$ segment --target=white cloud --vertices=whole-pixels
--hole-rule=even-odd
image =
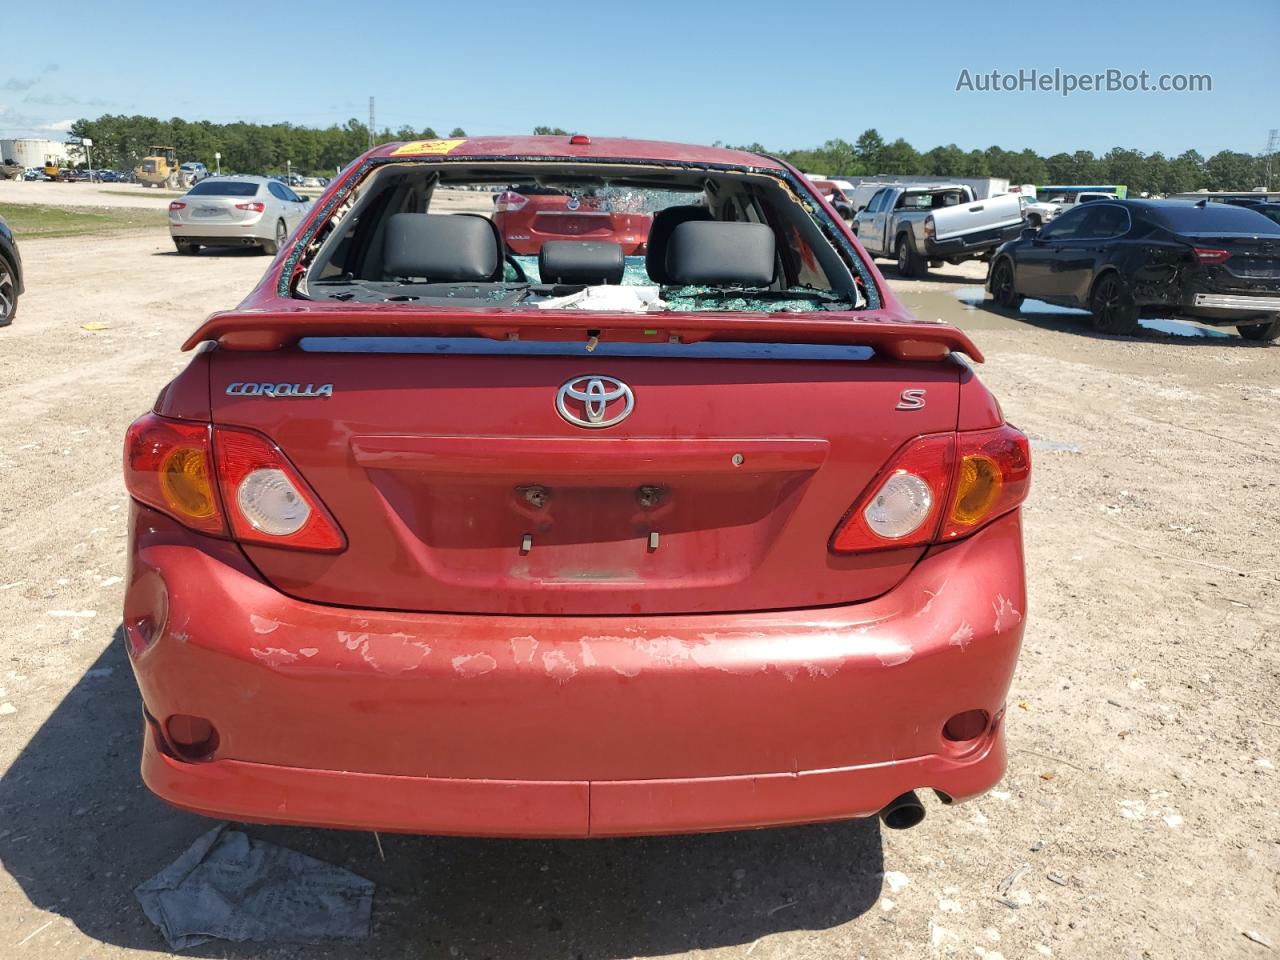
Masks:
[[[40,136],[55,135],[54,140],[66,135],[74,120],[68,119],[50,120],[47,115],[38,115],[17,111],[6,105],[0,103],[0,136],[7,137]]]
[[[111,102],[98,97],[85,98],[63,93],[51,93],[42,91],[28,94],[23,98],[22,103],[47,106],[102,107],[110,106]]]

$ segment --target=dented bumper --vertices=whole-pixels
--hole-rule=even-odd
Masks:
[[[292,599],[262,581],[236,546],[191,533],[158,513],[135,504],[125,622],[130,654],[148,717],[142,776],[154,792],[183,809],[244,820],[411,832],[522,836],[585,836],[701,831],[869,816],[907,789],[934,788],[959,801],[995,785],[1004,770],[1003,707],[1020,644],[1025,597],[1019,516],[1014,512],[966,540],[932,549],[898,587],[877,599],[849,606],[769,613],[565,618],[394,613],[329,607]],[[207,758],[183,759],[165,731],[174,715],[202,717],[217,733]],[[971,710],[987,711],[992,723],[977,737],[959,742],[942,734],[949,717]]]

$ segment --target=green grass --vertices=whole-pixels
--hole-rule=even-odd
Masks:
[[[108,207],[71,207],[31,204],[0,204],[0,214],[21,240],[40,237],[47,238],[66,237],[105,233],[117,231],[161,228],[167,225],[167,211],[142,208]]]

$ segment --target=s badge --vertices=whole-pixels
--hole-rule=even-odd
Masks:
[[[925,396],[927,391],[922,388],[908,388],[901,392],[899,401],[895,408],[898,410],[917,410],[923,408],[926,403]]]

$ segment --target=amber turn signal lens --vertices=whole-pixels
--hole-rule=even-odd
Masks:
[[[160,469],[160,484],[162,492],[170,508],[179,514],[190,518],[201,519],[213,516],[216,509],[206,455],[202,450],[186,447],[176,447],[165,456]]]
[[[989,457],[977,453],[962,457],[957,480],[957,490],[951,517],[952,522],[968,526],[981,521],[998,500],[1003,484],[1003,478],[999,465]]]

